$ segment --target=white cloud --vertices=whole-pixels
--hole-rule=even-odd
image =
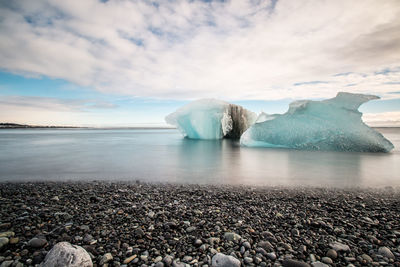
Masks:
[[[278,1],[275,6],[271,1],[235,1],[206,3],[201,1],[160,1],[157,5],[144,1],[120,1],[74,0],[67,1],[47,0],[43,1],[11,1],[0,5],[0,68],[9,71],[50,76],[60,78],[104,92],[124,94],[145,97],[190,99],[202,97],[214,97],[228,100],[247,99],[266,99],[330,97],[341,91],[378,94],[386,98],[395,97],[390,92],[399,91],[400,73],[398,66],[400,59],[400,7],[398,0],[378,1],[373,0],[335,1],[306,0],[300,1]],[[353,74],[334,76],[335,74],[348,72]],[[381,74],[375,73],[385,69],[391,70]]]
[[[367,113],[363,114],[363,121],[367,124],[374,127],[400,127],[400,112],[396,111],[392,111],[394,112],[371,113]]]

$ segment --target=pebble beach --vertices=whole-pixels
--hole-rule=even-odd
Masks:
[[[370,189],[297,188],[167,184],[154,184],[92,181],[88,182],[50,182],[0,183],[0,266],[49,266],[49,251],[61,241],[82,248],[90,257],[88,266],[285,266],[311,266],[315,267],[334,266],[400,266],[400,191],[396,188]]]

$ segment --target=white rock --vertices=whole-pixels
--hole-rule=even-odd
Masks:
[[[215,267],[240,267],[241,264],[240,261],[232,256],[228,256],[224,254],[220,253],[218,253],[214,255],[212,259],[212,266]]]
[[[59,242],[49,251],[44,260],[40,265],[40,267],[65,266],[63,267],[92,267],[93,265],[92,261],[89,254],[82,247],[73,245],[67,242]]]
[[[318,261],[311,263],[312,267],[329,267],[329,265],[323,263]]]
[[[333,249],[338,252],[342,251],[347,252],[351,251],[350,250],[350,247],[347,245],[336,241],[332,243],[331,242],[330,247]]]
[[[395,256],[394,255],[389,248],[385,247],[381,247],[378,249],[378,253],[383,256],[388,258],[389,259],[395,259]]]

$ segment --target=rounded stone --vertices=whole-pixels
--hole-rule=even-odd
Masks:
[[[323,263],[330,264],[334,263],[333,262],[331,258],[329,257],[322,257],[322,259],[321,259]]]
[[[220,253],[218,253],[214,255],[212,259],[212,267],[240,267],[241,265],[240,261],[232,256],[230,256]]]
[[[389,248],[385,247],[380,247],[378,250],[378,254],[379,254],[389,259],[393,259],[394,261],[395,257],[394,255]]]
[[[0,249],[7,245],[9,243],[9,239],[6,237],[0,237]]]
[[[28,246],[32,247],[33,248],[40,248],[44,247],[47,243],[46,239],[41,238],[37,238],[35,237],[28,241]]]
[[[284,260],[282,264],[283,266],[284,267],[310,267],[310,265],[308,263],[300,261],[289,259],[285,259],[287,260]]]
[[[326,264],[318,261],[311,263],[312,267],[330,267]]]
[[[72,245],[67,242],[59,242],[49,251],[44,260],[40,265],[40,267],[62,266],[69,267],[80,267],[78,266],[87,267],[92,267],[93,265],[92,261],[89,254],[86,250],[79,246]]]
[[[235,233],[231,232],[227,232],[224,234],[224,238],[228,241],[237,241],[241,239],[241,236]]]
[[[326,256],[332,259],[336,259],[337,257],[337,252],[333,249],[329,249],[326,254]]]

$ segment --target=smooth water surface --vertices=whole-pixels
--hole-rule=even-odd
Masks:
[[[200,183],[262,185],[309,186],[362,187],[400,186],[400,128],[381,128],[379,129],[396,147],[391,153],[364,153],[301,151],[282,149],[254,148],[240,147],[238,143],[230,140],[214,141],[194,140],[184,139],[177,130],[171,129],[12,129],[0,130],[0,181],[12,181],[53,180],[59,181],[74,180],[137,180],[155,182]]]

